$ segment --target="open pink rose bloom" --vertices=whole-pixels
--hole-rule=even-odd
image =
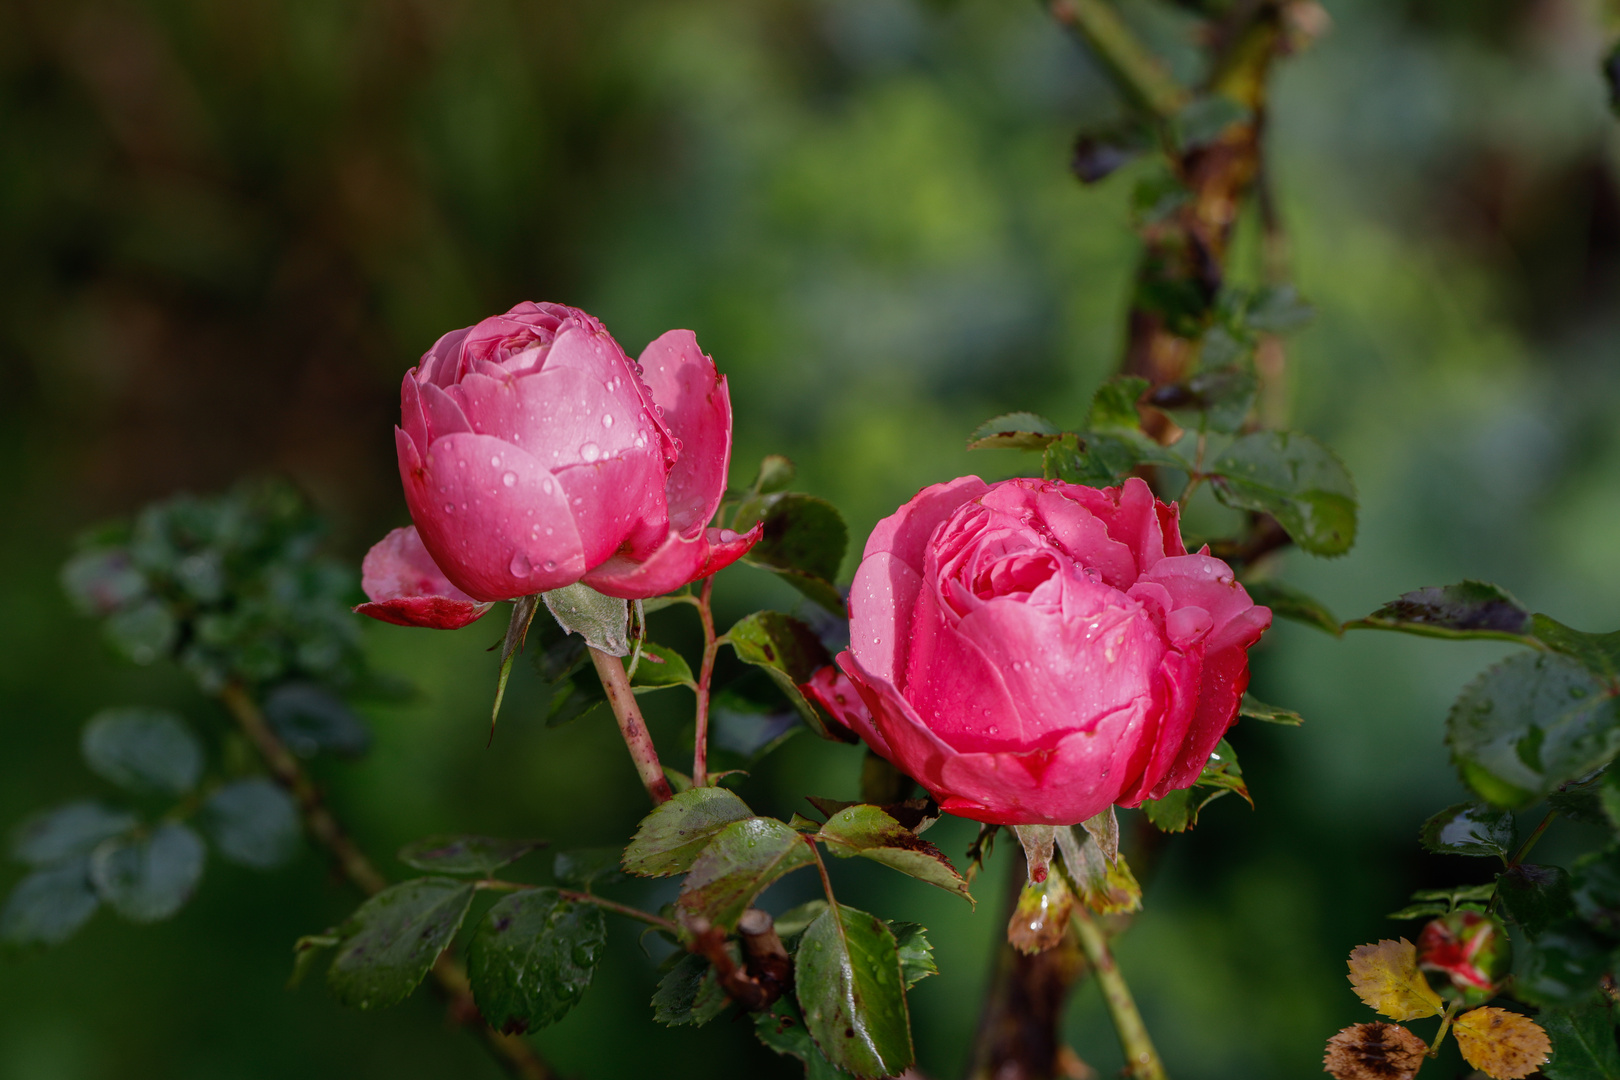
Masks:
[[[363,586],[371,600],[356,610],[394,623],[454,629],[481,616],[491,603],[583,583],[605,594],[625,598],[655,597],[717,571],[744,554],[759,536],[708,528],[724,492],[732,438],[727,383],[687,330],[672,330],[652,341],[634,364],[601,324],[583,311],[554,304],[523,303],[504,314],[443,336],[402,381],[402,422],[395,432],[400,472],[414,528],[397,530],[375,546],[365,560]]]
[[[1139,478],[1108,489],[1016,478],[992,485],[969,476],[927,488],[873,530],[851,591],[851,647],[837,657],[843,677],[826,669],[806,688],[880,754],[923,784],[950,813],[989,823],[1072,825],[1115,805],[1130,807],[1192,784],[1235,717],[1248,680],[1247,650],[1271,624],[1271,611],[1253,604],[1226,564],[1204,552],[1188,555],[1179,536],[1178,509],[1158,502]]]

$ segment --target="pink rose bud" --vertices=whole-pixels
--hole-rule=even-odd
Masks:
[[[658,596],[723,568],[746,552],[760,534],[707,528],[724,493],[731,443],[730,404],[725,380],[686,329],[669,331],[651,343],[634,364],[598,321],[580,310],[554,304],[522,303],[505,314],[443,336],[402,381],[402,425],[395,430],[400,471],[419,544],[439,572],[437,580],[385,573],[382,566],[398,562],[405,543],[391,534],[368,557],[367,595],[374,601],[356,610],[397,622],[443,628],[460,617],[454,604],[485,605],[583,582],[606,595],[632,599]]]
[[[1130,807],[1192,784],[1235,717],[1248,677],[1247,651],[1271,624],[1270,610],[1253,604],[1226,564],[1204,552],[1188,555],[1179,536],[1178,508],[1158,502],[1141,479],[1103,490],[1060,482],[1014,479],[992,485],[967,477],[925,489],[873,530],[851,590],[851,646],[837,658],[865,707],[834,710],[872,748],[924,785],[948,812],[987,823],[1068,825],[1085,821],[1114,804]]]
[[[1448,976],[1455,988],[1467,994],[1481,992],[1489,996],[1511,965],[1511,944],[1501,925],[1493,918],[1478,911],[1460,910],[1433,920],[1425,926],[1419,938],[1417,949],[1420,968]]]

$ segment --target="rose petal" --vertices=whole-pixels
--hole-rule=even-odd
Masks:
[[[1228,625],[1256,607],[1225,562],[1205,554],[1165,557],[1144,574],[1143,580],[1163,585],[1172,597],[1176,608],[1196,607],[1207,611],[1212,621],[1207,648],[1212,652],[1224,649],[1249,633],[1248,623],[1229,631]],[[1258,608],[1265,613],[1260,631],[1270,625],[1270,609]]]
[[[405,375],[401,389],[401,409],[402,415],[401,426],[420,451],[425,450],[431,443],[427,419],[421,400],[421,389],[417,380],[417,369],[413,368]]]
[[[627,556],[634,559],[647,556],[670,533],[664,503],[664,461],[654,446],[632,448],[619,456],[557,470],[554,474],[564,491],[584,545],[585,564],[592,567],[601,564],[623,547]]]
[[[371,602],[355,607],[356,612],[399,625],[455,629],[474,621],[488,611],[491,605],[476,603],[448,580],[425,549],[415,527],[395,529],[370,549],[362,564],[362,587]]]
[[[801,690],[820,704],[835,721],[864,738],[875,737],[870,710],[866,706],[857,688],[847,675],[835,665],[826,665],[816,670],[808,682],[801,685]]]
[[[911,628],[906,680],[907,698],[916,715],[923,718],[940,739],[960,750],[988,750],[1022,746],[1029,741],[1026,725],[997,667],[968,636],[952,631],[933,593],[925,587],[917,596]]]
[[[644,599],[668,593],[690,582],[713,574],[734,562],[749,550],[763,535],[763,524],[757,524],[749,533],[740,535],[726,529],[710,528],[688,537],[672,531],[664,543],[644,560],[639,562],[623,557],[613,557],[584,576],[585,584],[607,595],[628,599]]]
[[[1200,679],[1197,708],[1187,734],[1167,775],[1153,790],[1152,797],[1157,798],[1195,782],[1220,740],[1236,721],[1241,698],[1250,678],[1247,649],[1258,641],[1270,624],[1270,611],[1263,607],[1255,607],[1229,622],[1223,629],[1230,643],[1218,652],[1208,638]]]
[[[859,641],[864,664],[878,675],[904,685],[909,635],[899,628],[901,613],[913,611],[922,580],[917,571],[890,552],[884,551],[869,556],[861,562],[852,583],[849,599],[851,641]]]
[[[419,456],[408,436],[396,427],[396,441],[407,502],[424,545],[447,578],[476,601],[497,601],[559,588],[579,580],[586,569],[582,544],[562,488],[547,468],[514,445],[486,435],[462,433],[438,440],[426,454]]]
[[[921,574],[924,566],[926,545],[934,530],[964,503],[983,494],[990,488],[978,476],[966,476],[949,482],[926,487],[893,514],[877,523],[870,535],[862,559],[881,552],[890,552]]]
[[[672,526],[684,532],[694,526],[710,522],[724,494],[729,465],[732,419],[727,382],[718,372],[712,359],[701,351],[691,330],[670,330],[651,342],[638,358],[646,384],[668,430],[679,447],[679,455],[668,477],[668,503]]]
[[[632,389],[611,390],[592,375],[573,369],[548,369],[533,374],[498,379],[474,372],[447,393],[458,400],[474,432],[501,438],[521,448],[552,470],[578,464],[588,464],[655,445],[652,426]]]
[[[428,435],[426,440],[418,442],[418,446],[424,450],[438,439],[454,434],[474,431],[473,427],[457,401],[445,391],[430,383],[420,388],[420,401],[426,421]]]
[[[453,384],[461,374],[460,366],[464,343],[472,327],[449,331],[440,337],[422,358],[419,369],[419,382],[443,387]]]
[[[449,630],[459,629],[477,620],[489,611],[493,604],[453,600],[442,597],[405,597],[386,601],[365,603],[353,607],[353,611],[394,625]]]

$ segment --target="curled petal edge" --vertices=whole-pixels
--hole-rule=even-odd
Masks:
[[[476,621],[489,611],[493,604],[436,596],[397,597],[383,601],[372,601],[355,606],[352,611],[395,625],[450,630],[459,629]]]
[[[763,536],[763,522],[741,535],[718,528],[707,528],[688,536],[673,532],[645,560],[633,561],[621,556],[610,559],[587,573],[582,580],[592,588],[606,595],[624,599],[645,599],[669,593],[695,580],[710,576],[742,557]]]

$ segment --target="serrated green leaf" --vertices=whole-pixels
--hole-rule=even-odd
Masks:
[[[341,944],[341,938],[334,930],[323,934],[305,935],[296,940],[293,947],[294,953],[293,967],[286,984],[286,989],[293,990],[300,986],[308,976],[320,959]]]
[[[800,934],[827,909],[827,902],[823,899],[815,899],[794,907],[776,917],[775,926],[779,936],[785,940]]]
[[[401,861],[417,869],[444,874],[472,874],[486,876],[534,851],[548,845],[546,840],[494,838],[470,835],[440,835],[419,840],[403,846],[396,855]]]
[[[749,615],[732,626],[726,635],[738,658],[765,671],[813,731],[825,738],[843,740],[842,729],[831,730],[815,707],[799,689],[821,668],[831,663],[832,659],[812,627],[800,620],[775,611],[763,611]]]
[[[778,1000],[769,1010],[754,1014],[755,1034],[764,1045],[778,1054],[797,1058],[804,1066],[806,1080],[852,1080],[850,1074],[832,1065],[815,1045],[795,1004],[784,998]]]
[[[816,836],[835,855],[842,857],[861,856],[953,893],[974,904],[966,882],[943,853],[935,846],[899,824],[896,819],[877,806],[857,805],[837,811],[819,831]]]
[[[1539,1071],[1548,1080],[1620,1080],[1620,1049],[1616,1045],[1615,1023],[1611,1008],[1603,1003],[1574,1008],[1559,1008],[1544,1010],[1536,1017],[1552,1042],[1553,1051],[1550,1059]]]
[[[701,956],[689,953],[681,956],[677,963],[664,974],[652,999],[655,1021],[670,1026],[690,1025],[701,1026],[718,1016],[730,1002],[720,985],[715,971],[710,963]],[[741,965],[740,955],[735,959]]]
[[[69,939],[97,910],[100,900],[89,879],[89,857],[79,855],[35,871],[17,883],[0,912],[0,944],[12,948],[57,945]]]
[[[806,494],[785,492],[762,499],[759,520],[763,522],[763,536],[743,558],[748,564],[777,573],[812,600],[838,615],[845,615],[843,600],[831,583],[838,573],[848,544],[848,530],[840,512],[829,502]],[[738,517],[737,531],[753,528],[755,521]]]
[[[806,839],[781,821],[756,817],[730,823],[714,835],[694,861],[677,899],[677,907],[688,917],[700,916],[728,931],[734,930],[738,919],[766,887],[789,872],[813,864],[816,858]]]
[[[1610,821],[1602,800],[1602,792],[1609,769],[1587,778],[1562,785],[1548,796],[1549,807],[1569,819],[1605,828],[1610,826]]]
[[[191,898],[202,875],[206,853],[202,839],[186,825],[170,822],[158,826],[150,835],[111,839],[98,846],[90,857],[89,878],[103,901],[128,920],[143,924],[170,918]]]
[[[1140,416],[1137,410],[1137,404],[1152,385],[1149,380],[1136,376],[1121,375],[1104,382],[1094,394],[1088,414],[1086,428],[1091,431],[1140,430]]]
[[[971,450],[990,448],[1006,448],[1026,450],[1042,450],[1062,431],[1058,426],[1040,415],[1028,412],[1012,412],[995,417],[980,425],[969,437],[967,448]]]
[[[1498,877],[1497,894],[1509,917],[1533,937],[1568,918],[1575,911],[1569,873],[1561,867],[1522,864],[1510,867]]]
[[[560,884],[589,892],[597,883],[607,885],[625,879],[620,866],[621,851],[614,847],[573,848],[556,854],[553,865],[553,876]]]
[[[1296,712],[1267,704],[1256,699],[1248,693],[1243,693],[1240,703],[1239,712],[1240,716],[1286,726],[1300,726],[1305,720]]]
[[[1517,833],[1513,813],[1497,810],[1481,803],[1464,803],[1451,806],[1428,819],[1420,830],[1419,841],[1426,850],[1439,854],[1491,856],[1505,856],[1516,847]]]
[[[686,872],[718,833],[734,823],[752,818],[754,814],[739,797],[727,790],[715,787],[700,787],[681,792],[657,807],[642,819],[622,858],[623,869],[633,874],[652,877],[668,876]]]
[[[103,841],[127,833],[137,825],[138,819],[128,812],[109,808],[99,803],[86,801],[68,804],[32,815],[15,829],[11,839],[11,855],[20,862],[37,867],[86,856]]]
[[[1240,430],[1253,405],[1258,387],[1257,379],[1252,373],[1231,367],[1218,367],[1202,371],[1182,382],[1163,385],[1153,389],[1146,402],[1170,415],[1181,426],[1195,431],[1206,430],[1223,433],[1234,433]],[[1207,333],[1205,352],[1212,352]],[[1218,327],[1209,334],[1225,334]],[[1204,359],[1207,365],[1213,359],[1207,354]]]
[[[1604,634],[1589,633],[1575,630],[1543,614],[1535,614],[1531,620],[1531,633],[1550,649],[1568,655],[1594,673],[1611,680],[1620,675],[1620,631]]]
[[[254,777],[226,785],[210,796],[203,807],[203,826],[223,857],[255,869],[272,869],[288,861],[297,851],[301,830],[297,806],[286,792],[267,778]]]
[[[1341,624],[1325,606],[1303,592],[1283,583],[1274,581],[1244,582],[1245,589],[1255,604],[1268,607],[1274,615],[1313,626],[1337,637],[1343,635]]]
[[[927,929],[916,922],[889,921],[889,929],[895,938],[905,988],[909,989],[924,978],[939,973],[933,954],[933,947],[926,937]]]
[[[568,900],[553,889],[539,888],[512,893],[493,906],[476,928],[468,945],[468,974],[479,1011],[494,1028],[510,1035],[544,1028],[562,1018],[581,999],[590,984],[606,944],[606,923],[600,907]]]
[[[473,884],[443,877],[424,877],[394,885],[368,899],[339,929],[344,942],[328,970],[327,982],[336,997],[345,1005],[365,1009],[387,1007],[405,999],[426,975],[441,952],[447,947],[464,919],[475,892]]]
[[[1418,901],[1441,901],[1453,908],[1465,902],[1476,902],[1483,903],[1489,901],[1494,894],[1496,886],[1494,881],[1489,883],[1438,889],[1419,890],[1412,894],[1412,899]]]
[[[838,904],[819,916],[805,932],[797,954],[796,993],[806,1026],[816,1045],[832,1064],[864,1079],[900,1075],[914,1061],[904,983],[896,940],[883,920]]]
[[[1491,668],[1462,690],[1447,719],[1447,741],[1466,783],[1488,801],[1498,806],[1521,807],[1549,794],[1560,785],[1603,768],[1620,750],[1620,711],[1611,688],[1575,661],[1562,656],[1527,652],[1516,655]]]
[[[1530,643],[1530,613],[1509,592],[1489,583],[1467,580],[1455,585],[1423,588],[1407,593],[1364,618],[1346,623],[1344,627],[1393,630],[1425,636],[1452,638],[1484,638]]]
[[[1329,556],[1346,553],[1354,542],[1357,524],[1356,493],[1348,471],[1331,451],[1307,435],[1285,432],[1258,432],[1238,438],[1210,466],[1216,496],[1229,507],[1271,513],[1298,547],[1314,554]]]
[[[141,708],[118,708],[104,710],[91,719],[82,733],[81,750],[90,770],[123,788],[138,793],[178,797],[194,789],[203,768],[203,749],[184,722],[176,715],[165,710]]]

